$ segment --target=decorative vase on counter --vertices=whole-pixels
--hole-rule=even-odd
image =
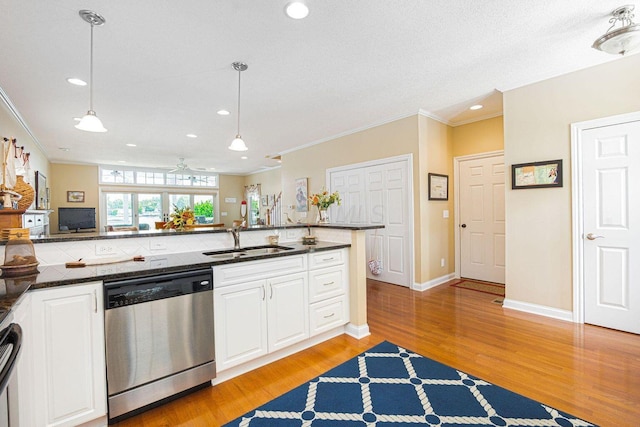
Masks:
[[[329,219],[328,210],[326,209],[319,209],[319,219],[318,223],[321,224],[329,224]]]
[[[35,198],[35,192],[32,186],[25,182],[22,175],[17,175],[16,183],[13,190],[23,197],[17,202],[19,210],[25,210],[29,208],[33,202]]]

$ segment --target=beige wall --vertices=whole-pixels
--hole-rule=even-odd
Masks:
[[[453,273],[455,268],[454,261],[453,195],[452,190],[453,164],[452,160],[453,148],[452,128],[428,117],[419,116],[420,128],[420,161],[417,173],[417,180],[413,183],[417,189],[415,201],[419,208],[418,216],[420,220],[416,222],[416,236],[421,236],[415,247],[415,265],[420,266],[420,270],[416,269],[416,282],[423,283]],[[428,173],[444,174],[449,176],[449,197],[447,201],[428,200]],[[449,218],[443,218],[443,210],[449,210]],[[441,259],[445,259],[445,266],[441,268]]]
[[[96,222],[100,225],[99,199],[98,188],[98,166],[63,164],[52,163],[50,170],[50,177],[48,177],[48,181],[51,191],[51,207],[54,211],[50,216],[50,223],[51,233],[58,233],[58,216],[57,211],[59,207],[96,207]],[[67,191],[85,191],[85,201],[82,203],[71,203],[67,202]]]
[[[346,165],[391,157],[410,153],[414,154],[414,170],[417,170],[417,151],[418,127],[416,115],[371,128],[319,144],[282,155],[282,174],[283,206],[295,205],[295,179],[308,177],[308,190],[310,194],[317,192],[326,184],[326,169]],[[294,210],[284,210],[289,213],[291,218],[296,220],[301,217]]]
[[[452,131],[453,141],[453,157],[457,157],[500,150],[504,150],[504,137],[503,116],[497,117],[454,127]]]
[[[263,196],[268,195],[277,198],[282,191],[282,178],[281,167],[266,171],[252,174],[246,176],[244,182],[244,186],[261,184],[261,195]],[[260,217],[265,221],[267,206],[260,205]]]
[[[533,161],[563,159],[563,188],[523,190],[511,190],[508,184],[506,194],[506,256],[506,298],[566,310],[572,310],[572,232],[570,141],[570,123],[582,121],[640,110],[640,55],[636,55],[506,92],[504,96],[505,165]]]
[[[244,197],[244,193],[245,177],[238,175],[220,175],[219,208],[220,212],[227,212],[227,216],[221,216],[220,220],[228,227],[232,226],[234,220],[241,218],[240,211],[241,202]],[[236,198],[236,203],[229,203],[225,202],[225,198]]]
[[[29,183],[35,190],[35,171],[39,172],[49,179],[50,171],[50,165],[48,160],[37,144],[16,118],[3,100],[0,100],[0,137],[16,138],[18,147],[24,146],[24,151],[30,153],[29,161],[30,169],[28,176],[25,176],[25,181]],[[35,203],[30,207],[35,209]],[[48,180],[46,185],[50,185]]]

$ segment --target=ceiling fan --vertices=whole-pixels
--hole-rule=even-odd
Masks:
[[[179,158],[179,162],[174,169],[170,170],[168,173],[182,172],[186,173],[195,172],[184,162],[185,158]]]

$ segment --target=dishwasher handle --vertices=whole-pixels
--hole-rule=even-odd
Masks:
[[[164,274],[111,282],[105,282],[104,288],[105,292],[105,310],[114,309],[126,306],[201,292],[213,290],[212,269],[194,271]]]

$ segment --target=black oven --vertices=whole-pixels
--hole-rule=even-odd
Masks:
[[[22,344],[22,331],[19,325],[12,322],[13,318],[10,312],[5,318],[0,325],[0,427],[11,426],[11,420],[17,419],[17,411],[18,407],[17,402],[17,389],[12,385],[14,382],[14,369],[17,364]]]

